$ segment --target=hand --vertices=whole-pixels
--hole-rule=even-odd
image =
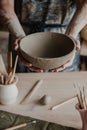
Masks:
[[[71,66],[75,57],[75,52],[71,60],[67,61],[68,62],[63,65],[57,68],[49,70],[51,71],[49,72],[59,72],[63,70],[67,67]]]
[[[31,70],[39,73],[40,72],[44,72],[44,70],[38,68],[33,66],[33,65],[24,59],[19,50],[19,56],[20,60],[23,64],[24,65],[30,69]]]

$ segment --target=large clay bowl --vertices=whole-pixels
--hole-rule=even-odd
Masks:
[[[66,35],[58,33],[50,32],[42,32],[38,33],[35,33],[27,36],[23,38],[20,42],[20,51],[21,53],[24,58],[24,59],[33,64],[33,66],[39,68],[47,70],[49,69],[53,69],[59,67],[64,64],[71,59],[73,55],[75,52],[75,46],[74,42],[71,38]]]

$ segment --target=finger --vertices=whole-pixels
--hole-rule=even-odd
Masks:
[[[14,49],[17,50],[18,50],[19,46],[19,44],[22,38],[25,38],[23,36],[18,38],[17,38],[14,43]]]
[[[73,61],[75,57],[75,53],[74,52],[72,59],[68,61],[63,65],[57,68],[50,70],[52,72],[59,72],[72,65]]]
[[[22,60],[22,64],[23,64],[27,67],[31,67],[32,65],[33,64],[23,61]]]
[[[16,50],[17,51],[19,47],[17,43],[14,43],[14,50]]]
[[[16,39],[14,43],[14,48],[16,51],[19,47],[19,44],[18,46],[19,42],[18,43],[19,39]]]
[[[64,65],[63,65],[59,67],[54,69],[51,69],[50,72],[58,72],[64,69]]]
[[[25,60],[21,54],[20,53],[19,51],[19,57],[23,65],[24,65],[30,69],[32,71],[38,72],[39,73],[40,72],[41,73],[45,71],[41,69],[33,66],[32,63],[29,62]]]
[[[45,71],[41,69],[33,66],[28,68],[32,71],[34,71],[38,73],[43,73]]]
[[[80,51],[81,48],[80,41],[76,39],[71,36],[69,37],[74,41],[75,45],[75,47],[76,51]]]
[[[20,53],[19,51],[19,56],[20,60],[22,63],[23,64],[27,67],[31,67],[32,65],[30,62],[26,61]]]
[[[80,51],[81,47],[80,42],[78,39],[76,42],[76,50],[79,51]]]
[[[73,56],[71,59],[71,60],[68,61],[64,66],[64,68],[71,66],[75,57],[75,52]]]

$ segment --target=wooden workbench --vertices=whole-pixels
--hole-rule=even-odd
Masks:
[[[13,105],[8,106],[0,105],[0,110],[4,110],[9,112],[18,114],[26,116],[30,116],[39,119],[60,124],[67,126],[78,128],[81,128],[81,121],[80,116],[78,112],[75,108],[75,104],[77,103],[77,98],[76,98],[70,102],[69,102],[54,110],[49,110],[51,106],[52,106],[61,102],[75,95],[75,90],[73,86],[73,83],[78,84],[80,84],[81,87],[85,86],[85,91],[87,94],[87,72],[65,72],[61,73],[23,73],[17,74],[19,80],[18,81],[17,85],[19,90],[19,94],[17,100],[17,102]],[[40,79],[43,79],[43,83],[38,89],[31,97],[28,104],[19,104],[28,92],[33,86],[36,82],[36,81]],[[50,104],[48,105],[41,105],[37,102],[44,94],[50,95],[52,98],[52,100]]]

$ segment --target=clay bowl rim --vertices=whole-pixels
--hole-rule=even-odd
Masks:
[[[24,37],[20,40],[19,46],[20,50],[19,48],[20,52],[22,52],[23,51],[23,52],[30,56],[30,57],[38,60],[38,59],[47,61],[51,61],[56,59],[60,59],[65,57],[70,54],[74,51],[75,51],[76,46],[75,43],[74,39],[69,36],[66,34],[59,33],[55,32],[36,32],[38,33],[33,33]],[[58,57],[48,58],[44,58],[37,56],[32,55],[25,52],[24,51],[24,50],[23,50],[22,50],[20,45],[23,40],[28,37],[34,34],[43,34],[44,33],[50,33],[59,34],[67,37],[71,40],[73,44],[73,48],[72,51],[71,51],[68,53],[62,56]],[[22,56],[24,57],[23,54]],[[23,53],[21,53],[21,54],[22,54]]]
[[[53,33],[54,36],[54,33],[57,35],[58,34],[63,36],[64,35],[66,39],[67,38],[68,38],[68,42],[70,42],[72,46],[71,45],[71,50],[67,53],[64,55],[57,57],[49,58],[45,58],[37,56],[36,57],[34,53],[33,57],[31,54],[27,53],[27,51],[24,51],[27,49],[23,50],[25,49],[22,50],[22,48],[19,48],[19,50],[24,59],[29,63],[31,63],[34,67],[39,68],[44,70],[48,70],[53,69],[60,67],[65,64],[72,58],[75,53],[75,46],[76,48],[75,44],[76,46],[74,39],[73,39],[67,35],[65,34],[57,33],[55,32],[39,32],[38,34],[44,33],[47,34],[48,33],[49,34],[50,33],[50,35]],[[22,44],[24,44],[24,42],[26,42],[27,37],[30,38],[28,37],[32,35],[32,34],[29,35],[23,38],[26,38],[23,42],[22,40]],[[33,35],[35,34],[36,36],[37,33],[33,33]],[[37,36],[36,38],[38,38]]]

